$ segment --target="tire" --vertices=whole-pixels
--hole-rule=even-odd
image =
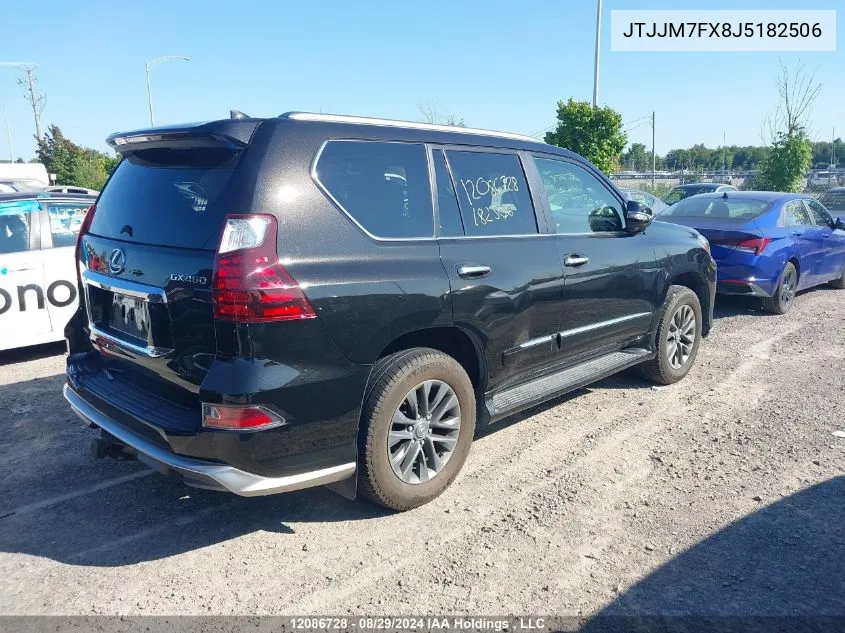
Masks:
[[[837,279],[829,282],[832,287],[838,289],[845,289],[845,266],[843,266],[843,270],[841,276]]]
[[[664,303],[663,312],[658,325],[656,338],[657,356],[639,366],[640,372],[648,379],[658,384],[669,385],[681,380],[688,372],[695,361],[702,337],[702,327],[703,323],[700,303],[697,295],[687,287],[673,285],[669,289]],[[690,328],[689,314],[695,319]],[[695,337],[689,344],[690,335]]]
[[[404,511],[423,505],[440,495],[452,482],[461,470],[471,446],[476,422],[476,402],[473,386],[464,368],[452,357],[442,352],[427,348],[413,348],[384,357],[375,366],[365,399],[359,435],[359,491],[370,500],[389,509]],[[432,422],[430,427],[425,415],[428,411]],[[418,402],[415,412],[412,402]],[[442,409],[438,418],[438,406]],[[401,424],[394,421],[401,418]]]
[[[763,308],[768,312],[781,315],[787,313],[794,302],[798,280],[798,276],[796,268],[791,262],[787,262],[781,274],[778,284],[772,297],[763,298],[762,303]]]

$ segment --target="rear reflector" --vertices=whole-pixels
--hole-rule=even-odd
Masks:
[[[215,319],[244,322],[257,322],[280,321],[313,318],[316,314],[301,288],[279,262],[276,250],[277,230],[276,218],[270,215],[257,214],[253,215],[227,215],[214,267],[212,294]]]
[[[207,428],[229,430],[260,430],[282,425],[286,420],[271,411],[261,406],[243,406],[219,405],[203,403],[202,408],[203,426]]]
[[[725,241],[713,242],[723,246],[732,246],[737,249],[752,252],[757,256],[760,255],[771,241],[771,238],[756,238],[752,239],[739,241]]]

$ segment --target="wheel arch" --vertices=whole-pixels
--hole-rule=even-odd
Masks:
[[[702,335],[707,335],[712,326],[712,313],[711,296],[707,280],[703,278],[701,273],[696,271],[689,270],[676,273],[670,277],[662,295],[661,304],[665,303],[669,288],[674,285],[687,287],[695,293],[699,300],[703,317],[702,330]]]

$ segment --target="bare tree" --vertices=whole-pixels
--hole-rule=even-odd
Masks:
[[[778,94],[778,103],[774,110],[764,118],[761,134],[768,143],[772,143],[779,135],[785,135],[791,137],[800,132],[806,132],[814,104],[821,91],[821,86],[815,79],[816,71],[808,72],[805,66],[799,61],[792,71],[779,59],[779,71],[776,77],[776,87]]]
[[[432,102],[418,103],[418,108],[423,118],[423,121],[427,123],[447,125],[461,127],[466,127],[463,118],[454,115],[441,112],[436,102]]]

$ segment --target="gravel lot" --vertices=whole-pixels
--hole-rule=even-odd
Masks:
[[[133,463],[90,459],[87,446],[93,434],[69,410],[60,395],[64,362],[61,344],[6,354],[0,358],[0,403],[5,430],[0,437],[0,614],[410,614],[435,613],[592,615],[597,613],[722,614],[845,614],[845,442],[831,433],[845,427],[845,292],[822,288],[800,295],[790,315],[766,316],[752,302],[719,300],[716,324],[689,376],[677,385],[656,390],[631,374],[617,376],[481,431],[464,470],[450,490],[431,504],[406,514],[389,514],[363,502],[349,502],[324,489],[251,500],[191,489]]]

